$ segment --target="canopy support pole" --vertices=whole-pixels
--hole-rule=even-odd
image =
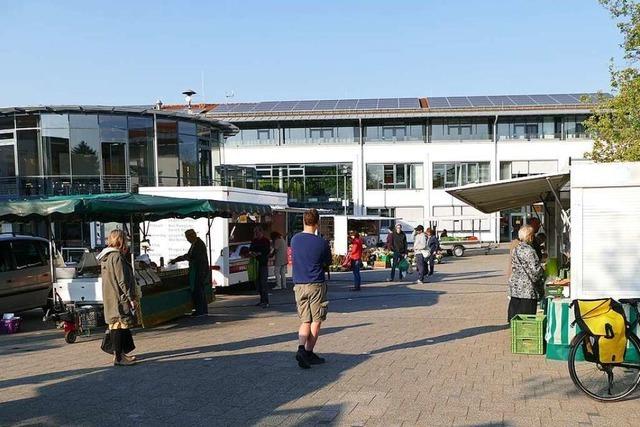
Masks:
[[[208,229],[206,237],[207,237],[207,243],[209,259],[208,258],[209,268],[209,276],[211,282],[211,267],[213,262],[212,257],[212,250],[211,229],[213,221],[213,220],[209,215],[207,218],[208,225]]]
[[[52,226],[50,217],[48,216],[46,220],[47,234],[47,238],[49,242],[49,254],[50,274],[52,285],[52,287],[56,280],[55,276],[54,253],[56,250],[54,242],[52,241],[52,237],[51,226]]]
[[[570,220],[569,216],[566,211],[562,206],[559,196],[556,190],[552,184],[550,179],[546,177],[546,180],[553,195],[560,209],[563,221],[565,224],[570,225]]]
[[[130,251],[131,259],[131,264],[133,273],[134,281],[135,279],[135,275],[136,271],[135,266],[135,243],[133,233],[133,217],[134,216],[130,215],[129,220],[129,228],[131,236],[130,235],[131,243]]]

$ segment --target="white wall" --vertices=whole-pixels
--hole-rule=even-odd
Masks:
[[[429,220],[434,220],[433,206],[464,206],[464,204],[451,196],[443,190],[432,189],[432,163],[445,162],[491,162],[491,181],[499,179],[499,161],[536,160],[557,160],[559,171],[568,169],[570,158],[579,159],[592,148],[592,140],[534,140],[532,141],[500,141],[496,143],[489,141],[439,142],[426,143],[365,143],[362,147],[356,143],[346,145],[332,144],[314,144],[290,146],[232,147],[224,147],[224,163],[229,164],[341,163],[346,162],[353,163],[353,178],[352,187],[356,214],[362,214],[368,208],[423,208],[423,218],[403,218],[404,222],[428,224]],[[423,189],[415,190],[366,190],[366,163],[422,163],[424,167],[424,178]],[[491,214],[490,230],[476,235],[483,239],[490,240],[499,239],[499,214]],[[408,209],[403,212],[418,212],[418,209]]]

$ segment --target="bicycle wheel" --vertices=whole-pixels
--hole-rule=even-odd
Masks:
[[[570,375],[576,387],[592,398],[599,401],[614,401],[622,399],[635,390],[640,380],[640,363],[636,362],[625,363],[625,367],[617,364],[603,364],[584,361],[576,361],[576,357],[582,350],[582,344],[585,339],[589,339],[586,332],[582,332],[572,340],[569,353],[568,364]],[[629,339],[632,349],[627,349],[627,355],[634,348],[636,353],[640,355],[640,344],[636,335],[631,335]]]

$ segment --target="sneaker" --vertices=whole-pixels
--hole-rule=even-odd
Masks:
[[[301,349],[299,349],[296,354],[296,359],[298,362],[298,366],[303,369],[307,369],[311,368],[311,365],[306,351]]]
[[[319,356],[312,351],[307,351],[307,356],[310,364],[312,365],[316,365],[325,363],[325,359]]]
[[[395,279],[391,278],[388,278],[384,281],[389,282],[391,282]]]
[[[421,280],[418,280],[414,283],[418,284],[422,284],[425,283]]]
[[[128,355],[124,354],[121,356],[125,359],[132,361],[136,361],[137,359],[138,358],[134,355]]]

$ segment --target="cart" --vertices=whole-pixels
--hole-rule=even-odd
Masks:
[[[466,239],[459,239],[461,240],[440,241],[440,247],[448,253],[461,258],[467,250],[484,250],[486,255],[493,249],[498,248],[498,244],[494,242],[487,242],[478,240]]]
[[[43,321],[54,321],[59,329],[63,329],[65,342],[69,344],[74,343],[79,335],[90,336],[93,331],[97,329],[99,325],[104,325],[104,318],[102,305],[81,305],[79,306],[75,303],[65,303],[57,292],[54,289],[53,296],[54,301],[51,307],[44,316]]]

